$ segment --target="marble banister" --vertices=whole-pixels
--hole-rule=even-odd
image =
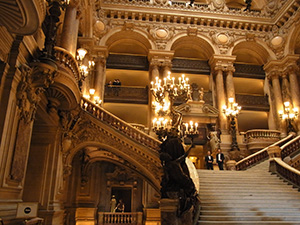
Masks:
[[[268,147],[267,147],[263,149],[253,154],[252,154],[236,163],[236,170],[244,170],[253,165],[268,158],[268,153],[267,151]],[[282,146],[286,143],[290,141],[294,136],[294,134],[291,134],[287,136],[287,137],[280,140],[269,146]]]
[[[82,97],[81,104],[82,109],[90,113],[94,116],[101,121],[102,121],[121,132],[132,139],[156,152],[158,151],[160,143],[158,140],[150,136],[117,117],[103,108],[98,106],[90,101]]]
[[[297,151],[300,149],[300,136],[297,137],[289,142],[285,144],[281,147],[282,151],[281,149],[281,158],[283,159],[288,156]]]
[[[273,164],[274,171],[272,171],[270,172],[276,173],[284,179],[286,180],[293,185],[299,188],[300,188],[300,171],[292,167],[286,163],[284,162],[279,158],[274,158],[269,162],[272,164]]]

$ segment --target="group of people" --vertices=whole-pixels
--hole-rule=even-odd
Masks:
[[[112,194],[112,198],[110,204],[110,211],[113,212],[124,212],[125,208],[125,205],[123,201],[122,200],[121,198],[118,203],[117,205],[117,201],[114,194],[113,196]]]
[[[108,83],[109,87],[111,85],[121,85],[121,81],[118,79],[114,79],[112,82],[111,79]]]
[[[219,169],[220,170],[224,170],[223,166],[225,158],[223,153],[222,153],[220,148],[219,147],[218,152],[216,155],[216,161],[218,165]],[[209,170],[213,170],[213,164],[214,160],[213,156],[212,156],[210,151],[209,150],[206,156],[205,155],[206,168]]]

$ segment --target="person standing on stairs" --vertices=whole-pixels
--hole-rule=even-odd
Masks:
[[[222,153],[220,148],[218,148],[218,152],[216,156],[216,161],[218,165],[219,169],[220,170],[224,170],[223,168],[224,160],[225,158],[223,153]]]
[[[209,170],[213,170],[213,156],[211,156],[211,152],[209,150],[207,153],[207,156],[205,156],[205,160],[207,169]]]

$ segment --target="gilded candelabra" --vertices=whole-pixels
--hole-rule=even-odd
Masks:
[[[287,125],[287,131],[288,133],[293,132],[295,132],[295,129],[292,123],[298,116],[299,111],[297,107],[292,108],[290,103],[291,102],[288,101],[284,102],[284,110],[281,110],[278,112],[281,119],[286,121]]]
[[[174,107],[174,103],[175,99],[180,99],[186,101],[189,99],[191,94],[190,89],[189,80],[184,74],[175,81],[175,77],[171,77],[171,73],[168,71],[168,76],[162,80],[157,77],[151,83],[151,91],[153,95],[155,100],[153,103],[156,115],[159,116],[153,119],[153,129],[156,134],[160,140],[164,139],[168,136],[178,136],[179,134],[182,117],[181,113],[177,112]]]
[[[236,150],[234,149],[240,150],[237,142],[236,132],[237,134],[236,125],[236,119],[241,109],[241,106],[238,106],[238,104],[234,102],[234,98],[229,98],[228,101],[229,103],[228,108],[225,104],[223,107],[223,112],[225,115],[230,121],[231,134],[232,138],[231,150]]]

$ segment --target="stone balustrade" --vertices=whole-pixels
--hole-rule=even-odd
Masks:
[[[98,215],[98,224],[101,225],[125,225],[123,224],[130,225],[128,224],[137,225],[142,225],[142,212],[137,212],[119,213],[103,212],[99,212]]]
[[[254,140],[261,139],[271,139],[276,141],[280,140],[280,131],[274,130],[269,130],[257,129],[253,129],[255,130],[250,130],[246,132],[245,133],[245,137],[248,143]]]
[[[246,131],[244,135],[248,150],[250,153],[251,154],[256,152],[280,140],[280,131],[274,130],[267,130],[260,129],[256,129],[252,130]]]
[[[55,56],[56,60],[70,70],[73,74],[76,80],[78,81],[82,78],[81,77],[76,59],[72,56],[72,54],[63,48],[56,46],[55,47]]]
[[[158,151],[160,143],[158,140],[135,128],[133,126],[110,113],[101,107],[96,105],[90,101],[82,97],[81,104],[82,109],[91,114],[101,121],[107,124],[116,129],[137,142],[145,146],[146,146],[156,152]]]
[[[268,147],[267,147],[243,159],[236,163],[236,170],[244,170],[249,167],[254,165],[268,158],[268,156],[269,156],[267,151]],[[291,134],[288,136],[278,141],[271,145],[272,146],[282,146],[286,143],[290,141],[294,136],[295,135]]]

